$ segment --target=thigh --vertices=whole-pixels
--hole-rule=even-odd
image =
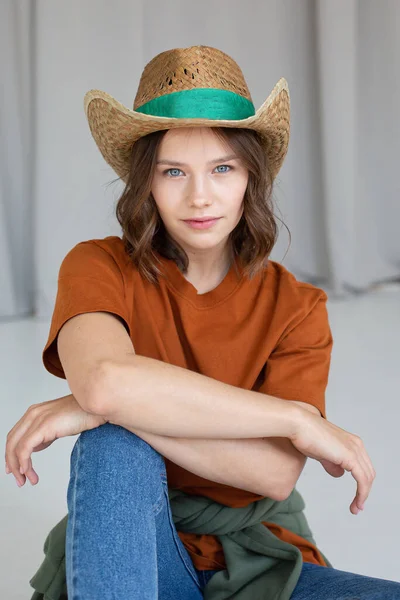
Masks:
[[[162,474],[163,493],[155,509],[155,518],[157,542],[158,588],[158,600],[203,600],[202,586],[195,568],[188,552],[180,539],[173,520],[168,493],[167,477]]]
[[[168,493],[167,477],[164,458],[139,437],[122,427],[107,423],[97,428],[85,431],[79,436],[71,455],[71,476],[68,488],[68,503],[69,515],[66,536],[66,566],[68,598],[119,598],[134,599],[157,598],[161,600],[202,600],[201,586],[190,557],[179,537],[173,521]]]
[[[328,568],[310,563],[303,563],[303,568],[297,584],[291,596],[291,600],[400,600],[400,583],[394,581],[365,576],[344,571],[332,568]]]

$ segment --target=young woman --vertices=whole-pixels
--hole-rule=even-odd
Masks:
[[[103,156],[126,184],[115,210],[123,235],[83,241],[70,250],[60,266],[57,298],[43,360],[47,371],[67,379],[73,394],[32,407],[10,433],[5,460],[18,480],[38,483],[29,455],[44,448],[58,437],[80,433],[72,452],[67,515],[49,535],[45,545],[46,560],[31,581],[36,600],[51,592],[51,598],[220,599],[224,598],[337,599],[356,595],[361,598],[400,598],[400,584],[336,570],[316,545],[303,512],[304,504],[295,486],[308,456],[319,461],[334,478],[349,470],[357,482],[357,493],[349,509],[356,515],[368,497],[375,473],[361,439],[326,420],[325,397],[333,341],[326,308],[327,294],[321,289],[297,280],[283,265],[268,259],[278,234],[272,203],[273,183],[286,154],[289,134],[289,98],[286,80],[281,80],[257,113],[239,66],[230,57],[215,48],[197,46],[167,51],[153,58],[143,71],[132,112],[103,91],[91,90],[84,98],[90,128]]]

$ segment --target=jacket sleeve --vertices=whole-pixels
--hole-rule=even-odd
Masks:
[[[37,571],[29,581],[30,585],[35,591],[30,600],[63,600],[67,598],[65,552],[66,533],[68,518],[68,513],[54,526],[47,536],[44,545],[44,559]]]

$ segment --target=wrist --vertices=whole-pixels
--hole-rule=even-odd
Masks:
[[[287,413],[288,433],[287,437],[291,440],[295,439],[298,434],[299,430],[303,427],[303,424],[308,415],[308,411],[304,409],[295,403],[291,401],[285,401],[283,402],[288,402],[287,407]]]

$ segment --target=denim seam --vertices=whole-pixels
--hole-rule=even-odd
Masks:
[[[155,516],[159,514],[159,513],[162,509],[164,502],[164,490],[162,490],[161,494],[158,500],[153,506],[152,511],[153,509],[153,515]]]
[[[77,455],[75,473],[75,479],[73,493],[72,501],[74,508],[73,515],[73,519],[71,529],[71,550],[72,554],[71,561],[71,585],[74,586],[74,571],[75,573],[74,564],[74,559],[76,560],[77,553],[74,549],[75,540],[76,518],[77,509],[76,502],[77,491],[78,475],[79,466],[80,460],[81,450],[80,437],[77,441]],[[68,591],[69,595],[73,596],[74,589]]]
[[[158,515],[162,508],[164,503],[164,486],[166,485],[167,481],[163,473],[161,473],[161,479],[162,489],[160,497],[154,505],[152,511],[153,509],[153,514],[154,516]]]
[[[199,581],[193,564],[188,564],[187,557],[182,553],[180,545],[182,542],[177,534],[175,530],[175,525],[173,521],[172,515],[169,502],[168,488],[164,488],[164,492],[166,496],[167,506],[168,520],[169,520],[172,531],[173,538],[180,556],[186,568],[196,584],[201,591],[201,585]]]

